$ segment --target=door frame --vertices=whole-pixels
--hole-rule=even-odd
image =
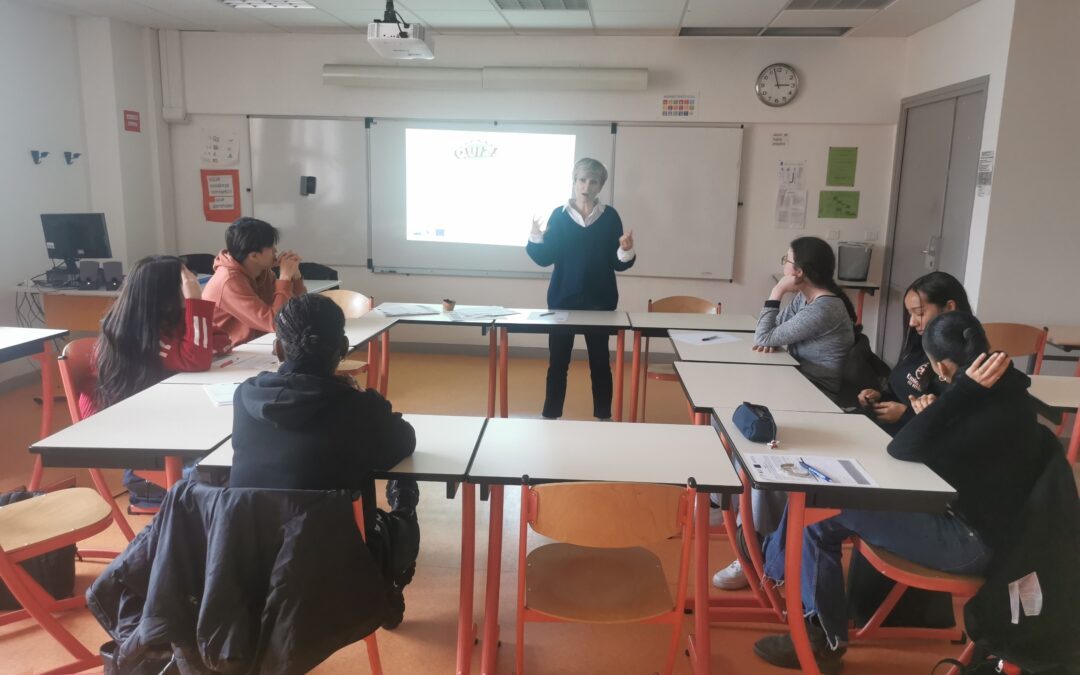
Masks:
[[[907,128],[909,110],[924,105],[981,92],[987,95],[990,76],[986,75],[901,99],[900,114],[898,119],[888,220],[885,238],[885,254],[882,273],[881,294],[878,304],[875,350],[880,354],[884,347],[888,298],[891,282],[899,191]]]

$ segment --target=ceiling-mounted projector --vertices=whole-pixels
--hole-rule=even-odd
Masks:
[[[401,60],[423,59],[429,60],[434,58],[433,48],[430,39],[426,38],[424,26],[406,23],[393,7],[393,0],[388,0],[382,20],[377,19],[368,25],[367,40],[376,53],[385,58]]]

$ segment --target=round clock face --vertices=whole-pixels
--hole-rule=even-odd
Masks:
[[[767,105],[776,107],[785,105],[793,99],[798,91],[799,79],[793,67],[787,64],[777,63],[768,66],[759,73],[756,81],[755,90],[760,100]]]

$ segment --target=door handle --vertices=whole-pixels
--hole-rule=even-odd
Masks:
[[[930,236],[926,248],[920,252],[925,255],[925,263],[926,269],[933,270],[936,268],[936,260],[938,253],[938,249],[940,240],[940,236]]]

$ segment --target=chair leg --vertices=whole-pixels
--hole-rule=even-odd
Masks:
[[[901,597],[909,587],[896,581],[894,586],[878,608],[864,626],[859,629],[855,634],[855,638],[865,638],[871,636],[882,624],[895,607]]]
[[[961,655],[958,660],[965,666],[970,665],[976,645],[974,641],[969,641],[968,644]],[[946,675],[960,675],[959,669],[955,666],[953,666],[947,671]]]
[[[34,464],[30,481],[27,489],[32,492],[37,491],[39,488],[42,480],[43,472],[43,462],[41,454],[36,454]]]
[[[107,484],[100,470],[96,469],[89,469],[90,476],[98,492],[109,505],[112,512],[112,516],[114,521],[129,542],[133,540],[135,535],[130,525],[126,520],[122,511],[114,498],[109,491]]]
[[[363,639],[366,646],[369,664],[373,675],[382,675],[381,661],[376,637],[374,633]]]
[[[673,671],[681,634],[681,621],[676,621],[672,627],[672,636],[665,662],[664,668],[662,672],[665,675],[670,675]]]

